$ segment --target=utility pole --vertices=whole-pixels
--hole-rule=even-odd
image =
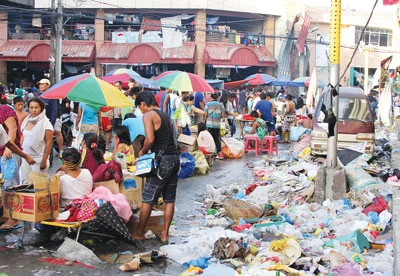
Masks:
[[[61,81],[61,75],[62,55],[62,45],[63,27],[63,23],[62,8],[63,10],[62,4],[62,0],[58,0],[57,9],[57,14],[56,35],[56,43],[55,47],[56,52],[55,63],[55,83]]]
[[[321,203],[326,199],[342,199],[346,193],[346,176],[344,170],[339,170],[337,167],[337,156],[338,118],[339,102],[339,80],[340,58],[340,38],[341,16],[341,0],[331,0],[330,33],[330,53],[329,58],[330,80],[330,84],[334,85],[331,91],[332,108],[328,109],[329,125],[329,129],[334,124],[332,136],[328,137],[328,143],[326,165],[318,170],[314,196],[317,202]],[[333,93],[335,89],[338,93]]]
[[[341,13],[341,0],[331,0],[330,33],[330,62],[330,84],[335,85],[334,89],[339,93],[339,80],[340,58],[340,47]],[[326,164],[328,168],[337,168],[337,148],[338,126],[338,121],[336,121],[334,128],[334,135],[328,138],[328,143]],[[339,95],[333,97],[333,106],[332,110],[334,114],[334,116],[338,117],[339,103]]]
[[[50,45],[49,70],[49,79],[52,84],[56,83],[55,82],[55,61],[56,53],[55,51],[56,47],[55,45],[56,41],[56,37],[55,18],[54,14],[55,8],[55,1],[57,0],[52,0],[51,3],[51,8],[52,12],[51,21],[50,41]]]

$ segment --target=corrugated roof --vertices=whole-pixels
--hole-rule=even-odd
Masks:
[[[0,49],[0,55],[2,58],[5,57],[27,57],[29,53],[34,47],[47,42],[49,45],[49,41],[27,40],[8,40],[8,41],[4,43]]]
[[[0,47],[0,60],[11,61],[29,61],[48,62],[50,54],[50,41],[46,40],[9,40]],[[62,43],[62,60],[65,62],[93,62],[95,42],[93,41],[64,41]]]
[[[265,46],[247,46],[240,44],[216,43],[207,43],[205,49],[203,60],[204,64],[223,65],[248,66],[275,66],[276,62],[272,55]]]
[[[195,43],[184,43],[182,47],[165,49],[162,47],[162,43],[125,43],[121,44],[105,43],[100,50],[96,59],[102,63],[120,63],[141,64],[164,63],[194,63]]]

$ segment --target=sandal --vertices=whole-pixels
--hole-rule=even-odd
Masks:
[[[163,245],[168,245],[169,244],[169,240],[164,241],[157,235],[156,237],[159,242]]]
[[[7,233],[12,231],[18,229],[22,228],[22,225],[18,223],[14,225],[12,225],[4,224],[0,226],[0,233]]]

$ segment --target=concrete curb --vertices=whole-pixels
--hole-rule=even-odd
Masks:
[[[393,186],[393,197],[391,209],[392,211],[392,215],[393,237],[393,244],[394,266],[394,275],[398,275],[400,272],[400,242],[399,244],[400,238],[400,191],[399,187]],[[393,152],[397,149],[400,149],[400,141],[395,141],[397,142],[392,142],[393,149],[392,154],[392,164],[391,164],[393,168],[400,168],[400,152]]]

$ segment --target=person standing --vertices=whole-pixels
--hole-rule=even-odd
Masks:
[[[102,125],[102,121],[100,115],[100,111],[95,110],[89,106],[81,102],[78,109],[78,114],[75,125],[76,125],[76,130],[80,131],[81,133],[92,132],[96,133],[98,135],[103,130]]]
[[[165,203],[164,216],[164,227],[159,237],[162,243],[168,243],[169,233],[169,228],[173,218],[175,205],[178,174],[180,167],[180,162],[178,149],[174,137],[174,129],[171,121],[167,114],[159,110],[155,97],[151,92],[145,91],[141,91],[137,96],[135,104],[143,113],[143,120],[146,136],[143,147],[139,153],[139,157],[151,151],[161,156],[157,175],[147,176],[142,195],[142,205],[140,209],[140,215],[138,229],[132,235],[133,239],[140,240],[144,239],[145,228],[151,213],[153,205],[158,202],[158,198],[162,194]]]
[[[297,112],[297,114],[304,114],[304,112],[303,108],[305,104],[305,92],[301,92],[297,99],[295,106],[295,108]]]
[[[242,89],[239,93],[239,105],[241,110],[241,114],[243,115],[246,114],[247,106],[247,94],[246,90]]]
[[[51,147],[53,139],[53,127],[46,115],[45,104],[42,99],[35,97],[28,101],[29,116],[21,123],[21,129],[24,137],[22,147],[25,153],[29,154],[35,159],[36,163],[35,165],[31,166],[24,160],[22,162],[20,173],[21,180],[28,179],[30,171],[47,173],[49,165],[49,157],[52,147]]]
[[[61,131],[62,120],[61,119],[61,113],[59,107],[59,100],[57,99],[42,99],[45,103],[46,115],[47,117],[50,121],[53,127],[54,131],[54,134],[60,153],[63,149],[63,143],[64,145],[63,137]],[[38,82],[39,86],[39,96],[46,92],[50,87],[51,83],[48,79],[42,79]]]
[[[3,94],[0,100],[0,124],[5,130],[10,142],[14,143],[18,148],[22,151],[21,142],[22,135],[16,112],[7,104],[7,97]],[[2,158],[0,162],[5,162],[6,159],[11,159],[15,162],[16,166],[13,174],[11,179],[7,179],[4,181],[3,188],[4,189],[14,186],[16,186],[20,184],[19,170],[21,165],[21,157],[14,153],[12,153],[11,149],[4,145],[0,147],[0,155]],[[0,227],[0,229],[7,229],[16,225],[17,225],[18,221],[10,219],[5,223],[4,227]]]
[[[261,114],[260,118],[261,117],[265,122],[268,128],[268,132],[269,132],[271,136],[275,135],[275,128],[274,119],[272,113],[273,106],[271,102],[267,100],[267,96],[265,92],[260,93],[260,101],[255,105],[254,109],[255,111],[259,111]]]
[[[113,111],[113,129],[117,128],[116,127],[121,125],[122,121],[122,112],[121,108],[114,108]],[[123,90],[122,89],[122,81],[116,81],[114,84],[114,85],[119,91],[125,95],[125,91]]]
[[[214,92],[211,96],[212,101],[208,102],[205,107],[206,117],[206,125],[213,138],[216,145],[217,151],[217,158],[219,159],[223,159],[223,154],[221,150],[220,129],[221,123],[221,119],[223,119],[225,115],[225,109],[222,103],[221,103],[217,101],[218,95]]]
[[[291,143],[290,136],[290,129],[294,122],[295,118],[294,113],[295,109],[295,105],[293,101],[293,98],[291,94],[286,95],[286,109],[283,115],[282,129],[282,133],[281,142],[285,142],[285,137],[286,131],[288,134],[288,143]]]
[[[204,110],[205,106],[204,100],[204,96],[203,92],[195,92],[194,95],[194,106],[199,109]],[[204,122],[204,115],[199,113],[196,113],[194,123],[197,124],[201,122]]]

